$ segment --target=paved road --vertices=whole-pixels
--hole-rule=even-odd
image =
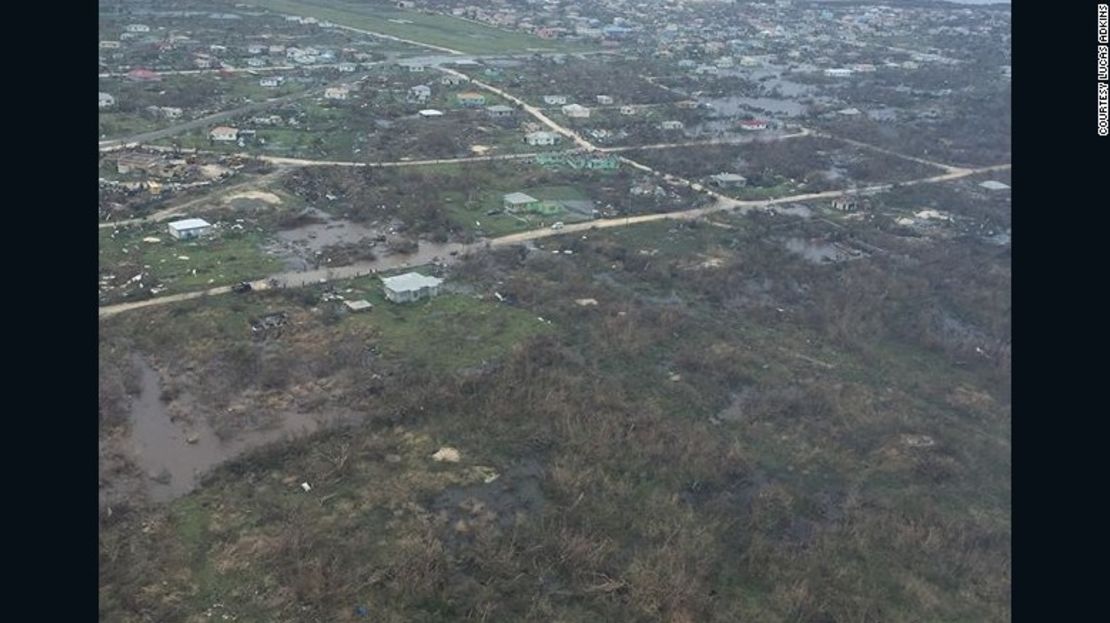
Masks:
[[[483,248],[507,246],[555,236],[664,220],[693,220],[718,212],[733,210],[743,213],[756,209],[763,209],[774,205],[877,192],[889,189],[895,184],[881,184],[862,188],[801,194],[767,200],[738,200],[713,193],[719,200],[710,206],[675,212],[641,215],[623,218],[601,219],[566,225],[558,230],[546,228],[512,234],[469,245],[447,245],[433,250],[445,262]],[[311,271],[281,273],[251,283],[254,289],[263,290],[270,287],[269,280],[275,280],[285,287],[298,287],[364,275],[383,270],[427,263],[429,252],[425,250],[414,256],[389,256],[375,261]],[[208,296],[226,294],[231,291],[230,286],[220,286],[206,290],[165,296],[139,301],[99,307],[99,316],[105,318],[134,309],[167,304]],[[950,181],[974,174],[1009,169],[1010,163],[946,173],[901,183],[904,186]],[[455,251],[457,255],[452,257],[448,251]]]

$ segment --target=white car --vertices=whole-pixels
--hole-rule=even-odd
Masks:
[[[564,227],[564,223],[560,221],[553,224],[551,227],[552,230],[559,230],[563,228]]]

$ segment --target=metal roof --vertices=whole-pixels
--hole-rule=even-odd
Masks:
[[[508,203],[519,204],[533,203],[539,201],[535,198],[521,192],[515,192],[504,195],[503,200]]]
[[[211,224],[204,220],[199,218],[189,218],[191,219],[186,219],[169,223],[169,227],[179,230],[188,229],[193,229],[212,226]]]
[[[383,285],[390,290],[397,292],[413,291],[428,287],[434,287],[440,285],[443,280],[435,277],[426,276],[415,272],[411,272],[395,276],[382,278]]]

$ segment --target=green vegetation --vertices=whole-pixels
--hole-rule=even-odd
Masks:
[[[499,29],[444,15],[399,10],[366,4],[360,4],[338,0],[305,0],[294,2],[287,0],[248,0],[248,2],[272,10],[291,14],[309,16],[339,24],[451,49],[470,54],[484,54],[538,50],[570,52],[590,49],[581,45],[547,41],[522,33]]]
[[[260,249],[263,238],[259,233],[221,230],[209,237],[187,241],[176,240],[168,234],[165,224],[127,227],[114,230],[109,228],[101,229],[99,236],[99,264],[102,281],[109,289],[101,292],[102,302],[115,302],[148,296],[154,287],[159,294],[184,292],[260,278],[280,270],[281,262]],[[157,242],[146,242],[143,238],[157,238]],[[141,279],[132,281],[139,274]]]

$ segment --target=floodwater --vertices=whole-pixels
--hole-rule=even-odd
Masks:
[[[285,260],[288,270],[307,270],[316,254],[329,246],[362,243],[372,245],[371,240],[385,232],[378,229],[343,219],[338,219],[318,209],[311,208],[306,212],[317,221],[289,229],[278,231],[275,235],[279,242],[273,250]]]
[[[290,437],[306,435],[318,430],[323,423],[335,423],[337,418],[328,419],[308,414],[294,413],[279,414],[274,427],[265,430],[244,432],[225,442],[221,441],[204,417],[196,417],[192,423],[172,421],[167,404],[161,400],[161,379],[157,371],[141,358],[136,355],[135,362],[140,371],[141,393],[132,401],[131,410],[130,449],[137,465],[147,475],[151,498],[161,503],[188,493],[198,485],[200,477],[207,471],[247,450]],[[193,438],[196,443],[188,443],[188,438]]]

